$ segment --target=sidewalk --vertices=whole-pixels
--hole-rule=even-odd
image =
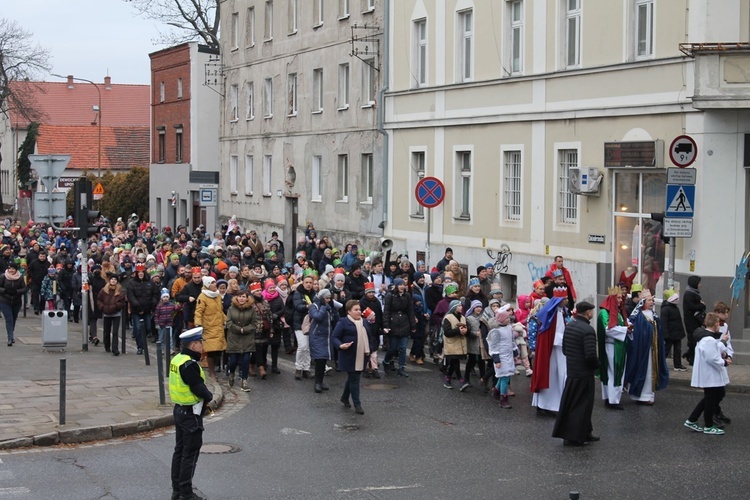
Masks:
[[[89,343],[87,352],[82,352],[82,324],[68,323],[68,345],[64,351],[43,349],[41,319],[32,312],[27,318],[19,317],[15,333],[16,343],[11,347],[6,346],[4,327],[0,347],[0,449],[73,443],[113,438],[173,425],[172,409],[165,377],[165,405],[160,405],[155,344],[149,343],[151,365],[146,367],[143,355],[137,355],[134,341],[127,332],[127,353],[117,357],[105,352],[102,342],[97,347]],[[66,358],[66,425],[59,425],[60,360]],[[209,387],[219,404],[224,399],[220,385],[209,382]]]

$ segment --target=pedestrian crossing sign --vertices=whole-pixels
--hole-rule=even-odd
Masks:
[[[665,217],[674,218],[690,218],[694,217],[695,194],[695,185],[679,185],[667,184],[666,202]]]

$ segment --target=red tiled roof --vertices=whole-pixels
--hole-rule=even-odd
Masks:
[[[97,126],[88,125],[82,126],[62,126],[40,125],[37,141],[37,154],[71,154],[71,159],[67,169],[88,169],[95,171],[98,166],[98,150],[99,130]],[[113,127],[103,126],[101,142],[101,167],[103,171],[110,169],[129,169],[135,166],[148,166],[150,149],[150,130],[148,126]]]
[[[31,99],[44,118],[39,121],[51,125],[89,125],[98,118],[93,106],[98,105],[99,95],[95,86],[85,82],[75,81],[71,90],[66,82],[11,82],[11,87],[21,95],[31,94]],[[95,82],[101,92],[102,126],[150,126],[150,85],[111,84],[109,91],[103,83]],[[27,120],[11,111],[11,124],[20,124],[20,128],[26,128]]]

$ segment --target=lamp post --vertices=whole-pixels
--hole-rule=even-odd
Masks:
[[[68,75],[67,77],[57,74],[51,73],[51,76],[64,79],[68,79],[76,81],[81,81],[92,84],[96,88],[98,95],[98,105],[96,110],[98,119],[98,145],[97,168],[97,176],[101,179],[101,157],[102,135],[102,118],[101,113],[102,105],[101,92],[99,86],[94,82],[85,78],[75,77]]]

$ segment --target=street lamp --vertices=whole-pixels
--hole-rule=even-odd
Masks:
[[[67,77],[57,74],[51,73],[51,76],[57,77],[57,78],[74,80],[86,82],[91,84],[96,88],[98,95],[98,105],[95,110],[97,112],[98,120],[98,156],[97,161],[98,177],[101,178],[101,157],[102,135],[102,118],[101,113],[102,105],[101,92],[99,86],[94,82],[85,78],[75,77],[68,75]]]

